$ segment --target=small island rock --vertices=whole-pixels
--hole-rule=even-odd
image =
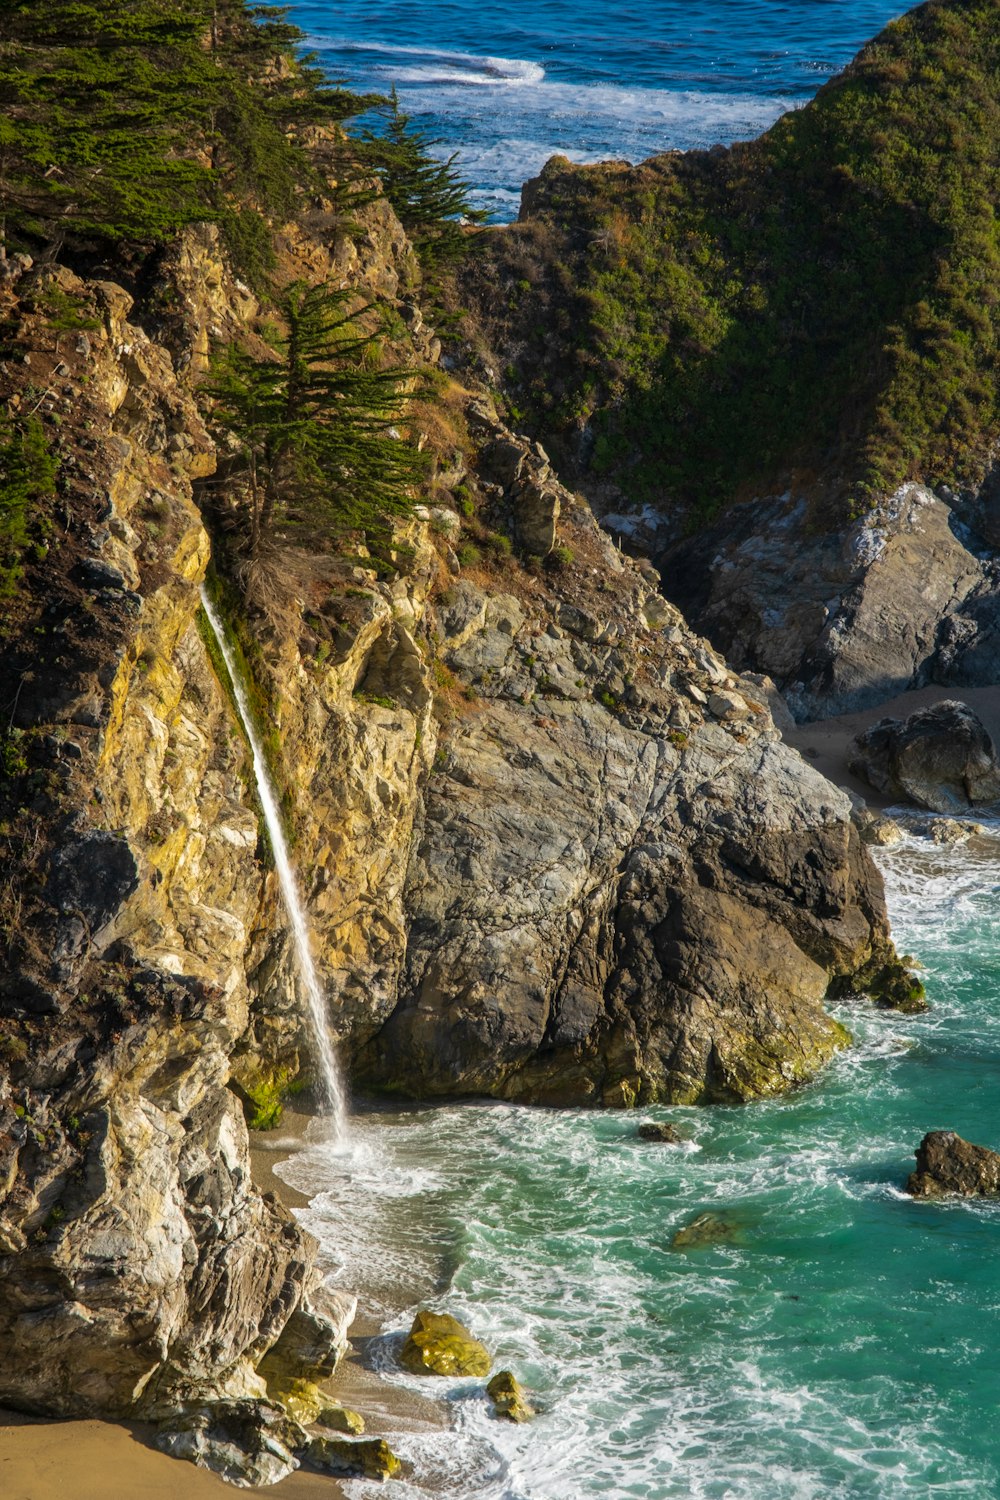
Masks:
[[[423,1310],[418,1313],[400,1354],[400,1362],[405,1370],[415,1374],[433,1374],[447,1377],[462,1376],[486,1376],[492,1365],[492,1358],[486,1348],[456,1319],[450,1315]]]
[[[644,1122],[639,1125],[637,1134],[639,1138],[644,1141],[678,1144],[683,1139],[674,1125],[668,1123]]]
[[[528,1401],[524,1388],[511,1372],[504,1370],[493,1377],[487,1386],[487,1393],[493,1404],[495,1415],[515,1423],[524,1423],[529,1421],[536,1415],[535,1410]]]
[[[906,1191],[916,1197],[933,1197],[951,1194],[970,1196],[1000,1196],[1000,1153],[968,1142],[953,1131],[934,1131],[926,1134],[916,1153],[917,1169],[907,1180]]]
[[[682,1250],[704,1248],[711,1245],[732,1240],[738,1232],[738,1227],[734,1221],[719,1214],[708,1212],[699,1215],[675,1233],[671,1242],[672,1248]]]
[[[918,710],[905,719],[884,718],[855,738],[848,767],[884,795],[943,813],[953,813],[1000,800],[1000,763],[991,737],[974,713],[962,702],[947,700]]]

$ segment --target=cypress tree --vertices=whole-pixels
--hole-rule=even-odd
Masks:
[[[471,207],[470,186],[456,170],[457,152],[443,162],[432,154],[439,142],[413,126],[410,117],[401,111],[395,87],[384,110],[384,131],[377,134],[367,129],[362,135],[366,160],[381,180],[383,191],[397,213],[412,242],[425,271],[433,273],[460,258],[469,242],[462,228],[463,223],[483,223],[488,215]]]
[[[92,0],[23,0],[0,13],[0,229],[7,241],[35,249],[41,241],[56,250],[64,239],[159,245],[186,222],[220,219],[237,244],[254,241],[259,256],[265,235],[263,226],[239,225],[239,214],[284,216],[292,213],[299,190],[318,186],[317,174],[292,138],[293,128],[316,120],[339,121],[373,102],[325,84],[309,58],[298,59],[291,50],[301,37],[282,10],[238,0]]]
[[[277,341],[275,358],[259,360],[232,345],[222,353],[207,391],[215,400],[213,419],[216,428],[237,438],[240,448],[225,483],[243,487],[248,504],[248,554],[255,560],[272,544],[276,528],[298,527],[336,533],[357,528],[384,538],[393,519],[412,510],[411,490],[424,466],[419,454],[393,431],[404,412],[414,372],[400,368],[380,369],[376,365],[377,335],[364,332],[348,308],[352,293],[322,285],[311,288],[299,281],[284,292],[279,304],[288,332]]]

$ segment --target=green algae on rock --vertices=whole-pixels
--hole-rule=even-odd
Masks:
[[[417,1315],[399,1356],[402,1367],[414,1374],[431,1374],[444,1377],[481,1376],[488,1374],[492,1365],[492,1358],[486,1348],[454,1316],[422,1310]]]
[[[321,1408],[316,1415],[315,1420],[316,1424],[334,1431],[360,1436],[365,1430],[365,1422],[363,1416],[353,1410],[340,1405],[331,1404]]]
[[[315,1437],[306,1446],[305,1455],[311,1463],[329,1473],[378,1481],[383,1481],[398,1474],[403,1464],[384,1439],[364,1439],[359,1441],[337,1438]]]
[[[638,1138],[643,1141],[677,1144],[684,1138],[674,1125],[669,1123],[647,1122],[640,1123],[637,1132]]]
[[[717,1244],[730,1242],[737,1238],[741,1229],[736,1221],[726,1215],[712,1212],[704,1212],[676,1231],[671,1240],[671,1249],[680,1250],[701,1249]]]

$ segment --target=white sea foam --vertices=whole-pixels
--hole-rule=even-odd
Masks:
[[[699,87],[696,75],[675,79],[672,87],[629,87],[610,81],[569,81],[551,76],[539,60],[474,54],[466,51],[312,36],[321,57],[340,58],[365,86],[384,91],[396,85],[403,109],[442,138],[437,153],[445,158],[458,151],[463,175],[474,185],[476,201],[504,220],[516,216],[522,183],[537,174],[552,155],[564,154],[580,164],[620,157],[634,162],[663,151],[700,147],[757,135],[784,112],[802,102],[791,97],[736,88],[730,90]]]

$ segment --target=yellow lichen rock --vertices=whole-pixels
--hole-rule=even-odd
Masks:
[[[450,1315],[421,1310],[417,1315],[400,1355],[400,1362],[405,1369],[414,1374],[431,1374],[448,1377],[460,1376],[483,1376],[489,1373],[493,1361],[486,1348],[456,1319]]]

